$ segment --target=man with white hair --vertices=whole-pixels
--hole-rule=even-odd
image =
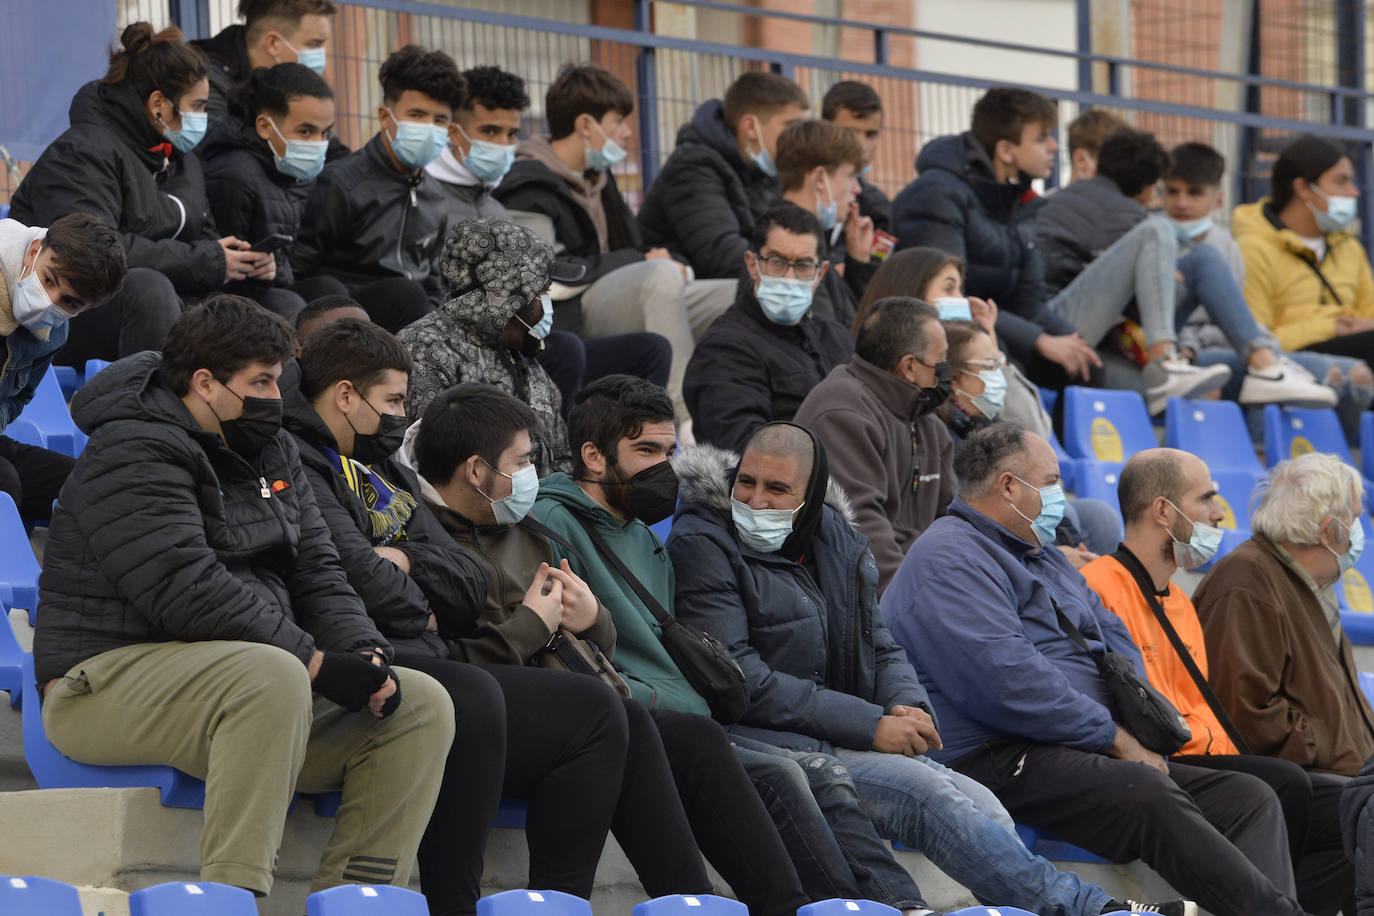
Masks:
[[[1333,455],[1311,453],[1279,464],[1270,471],[1260,503],[1252,516],[1253,537],[1216,564],[1193,596],[1205,633],[1210,683],[1253,753],[1282,757],[1312,770],[1353,776],[1374,751],[1374,714],[1361,690],[1350,643],[1342,628],[1331,586],[1356,562],[1363,547],[1363,489],[1360,475]]]

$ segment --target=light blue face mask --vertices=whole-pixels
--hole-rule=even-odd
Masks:
[[[777,177],[777,170],[772,156],[762,143],[762,125],[758,117],[754,116],[755,123],[760,137],[760,147],[759,152],[755,153],[751,151],[748,156],[758,168],[767,175],[771,177]]]
[[[584,153],[586,166],[588,170],[599,172],[605,172],[613,168],[625,159],[628,151],[606,135],[598,123],[592,122],[604,139],[604,143],[600,151],[588,144]]]
[[[933,303],[939,314],[939,321],[973,321],[969,299],[962,297],[942,297],[936,299]]]
[[[551,297],[547,292],[539,296],[543,307],[543,313],[541,319],[533,326],[527,325],[517,314],[516,319],[526,326],[530,335],[538,340],[544,340],[552,330],[553,320],[553,307]]]
[[[288,140],[284,137],[273,120],[269,118],[269,123],[285,145],[285,154],[279,157],[273,149],[274,164],[279,172],[300,181],[309,181],[318,176],[324,165],[329,141]]]
[[[776,552],[792,533],[793,519],[801,506],[794,510],[776,509],[756,509],[731,497],[731,516],[741,542],[753,550],[764,553]]]
[[[297,55],[297,63],[309,68],[322,77],[326,68],[327,57],[325,48],[321,47],[298,50],[282,37],[282,43]]]
[[[506,474],[487,464],[495,473],[508,478],[512,481],[512,491],[510,495],[496,501],[478,488],[478,492],[490,501],[497,523],[504,526],[517,524],[526,516],[533,506],[538,496],[539,482],[536,468],[531,464],[518,470],[513,474]]]
[[[811,282],[791,278],[762,276],[755,294],[766,317],[775,324],[790,326],[798,324],[810,310],[813,298],[813,290]]]
[[[1210,216],[1191,221],[1182,221],[1172,220],[1176,236],[1180,243],[1187,243],[1198,239],[1207,234],[1214,224]]]
[[[825,188],[826,194],[830,199],[829,204],[820,204],[818,195],[817,217],[823,230],[827,232],[833,229],[838,220],[838,213],[837,202],[832,192],[827,176],[823,172],[821,176]]]
[[[1011,502],[1011,507],[1020,517],[1031,523],[1035,537],[1042,548],[1054,543],[1058,526],[1064,515],[1066,500],[1062,486],[1056,483],[1042,488],[1036,488],[1014,474],[1016,480],[1033,489],[1037,489],[1041,502],[1041,508],[1034,520],[1025,515]]]
[[[1215,556],[1220,546],[1223,535],[1222,529],[1195,521],[1182,512],[1172,501],[1166,500],[1178,513],[1193,525],[1188,542],[1180,541],[1170,530],[1170,535],[1173,540],[1173,553],[1176,564],[1183,569],[1190,570],[1203,566]]]
[[[387,109],[396,125],[396,132],[391,138],[392,151],[401,164],[412,169],[422,169],[435,160],[441,153],[447,142],[447,128],[427,122],[407,121],[398,119],[391,110]]]
[[[208,115],[204,112],[194,112],[180,111],[182,128],[175,130],[164,124],[163,133],[177,150],[184,154],[190,152],[198,145],[205,135],[208,123]]]
[[[1310,186],[1327,202],[1327,210],[1323,212],[1308,204],[1315,218],[1319,228],[1324,233],[1338,232],[1347,228],[1356,217],[1358,210],[1358,198],[1353,196],[1338,196],[1326,194],[1314,184]]]
[[[960,393],[965,394],[984,417],[990,420],[996,418],[1005,406],[1007,383],[1005,375],[1001,368],[981,370],[976,373],[965,373],[975,375],[983,382],[984,390],[980,395],[969,394],[960,390]]]
[[[862,178],[868,176],[872,171],[872,163],[867,163],[859,172],[856,177]]]
[[[505,145],[482,140],[475,140],[469,137],[460,125],[455,125],[469,145],[469,152],[461,158],[463,164],[473,176],[486,183],[495,183],[500,181],[513,165],[515,154],[515,144]]]
[[[1362,522],[1357,518],[1353,525],[1346,525],[1338,519],[1333,519],[1347,529],[1350,545],[1344,553],[1337,554],[1329,547],[1325,548],[1337,558],[1341,575],[1353,568],[1357,563],[1362,553],[1365,541],[1365,535]]]

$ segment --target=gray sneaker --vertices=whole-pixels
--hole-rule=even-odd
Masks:
[[[1146,396],[1148,409],[1151,417],[1164,412],[1169,397],[1196,397],[1219,389],[1230,379],[1231,371],[1227,366],[1220,364],[1204,367],[1193,365],[1175,353],[1147,363],[1143,371],[1147,392]]]
[[[1324,384],[1320,383],[1305,369],[1286,357],[1279,357],[1278,361],[1268,369],[1247,371],[1237,401],[1244,406],[1258,406],[1272,403],[1311,408],[1327,408],[1336,406],[1338,398],[1336,391]]]

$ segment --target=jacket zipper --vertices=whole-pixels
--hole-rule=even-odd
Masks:
[[[396,255],[398,264],[402,269],[407,279],[414,279],[406,263],[402,252],[409,211],[417,206],[417,200],[414,183],[409,186],[409,199],[410,207],[402,209],[402,220],[396,243]]]

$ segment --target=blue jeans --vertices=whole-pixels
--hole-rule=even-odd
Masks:
[[[970,891],[984,904],[1015,906],[1045,916],[1096,916],[1112,898],[1097,886],[1084,881],[1072,872],[1059,872],[1050,862],[1029,852],[1015,834],[1012,820],[993,793],[977,782],[927,758],[837,748],[835,754],[847,767],[865,810],[883,835],[923,852],[939,868]]]
[[[1253,349],[1267,347],[1279,352],[1281,348],[1272,333],[1258,325],[1231,270],[1218,250],[1211,245],[1198,244],[1177,261],[1178,271],[1185,277],[1179,292],[1175,319],[1176,327],[1181,329],[1196,307],[1202,306],[1242,359],[1238,373],[1233,367],[1233,377],[1245,375],[1244,363]]]
[[[1090,345],[1097,347],[1134,300],[1146,346],[1177,340],[1175,315],[1177,294],[1174,272],[1178,256],[1178,241],[1172,226],[1163,220],[1144,219],[1089,263],[1072,282],[1048,301],[1047,308],[1066,319]]]
[[[1324,382],[1333,365],[1341,371],[1343,382],[1335,389],[1339,398],[1336,407],[1348,444],[1358,445],[1360,416],[1374,401],[1374,389],[1352,384],[1348,375],[1353,367],[1363,364],[1363,360],[1313,351],[1303,350],[1283,354],[1315,376],[1319,382]],[[1234,350],[1210,348],[1197,353],[1196,361],[1200,365],[1226,364],[1232,369],[1232,377],[1221,390],[1221,398],[1231,400],[1238,398],[1245,371],[1243,361]],[[1262,440],[1261,411],[1251,410],[1249,420],[1253,438]]]
[[[901,909],[929,908],[910,874],[895,861],[888,846],[860,804],[856,789],[841,761],[826,753],[787,750],[732,734],[735,752],[766,806],[803,883],[806,893],[814,900],[841,898],[874,900]]]
[[[1084,542],[1089,550],[1100,555],[1112,554],[1124,539],[1123,524],[1117,509],[1105,501],[1089,498],[1070,497],[1066,504],[1063,518],[1057,529],[1056,544],[1075,546]]]

